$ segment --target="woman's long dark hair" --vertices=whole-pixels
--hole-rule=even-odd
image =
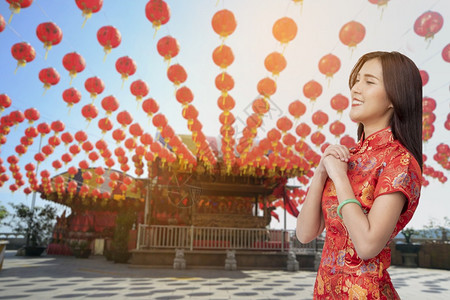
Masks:
[[[358,60],[351,73],[349,79],[349,87],[352,88],[356,81],[357,75],[364,63],[372,59],[378,58],[381,62],[385,89],[389,100],[393,103],[394,112],[390,121],[390,125],[394,138],[400,142],[415,158],[422,169],[423,161],[422,150],[422,82],[419,70],[413,61],[401,53],[395,52],[384,52],[378,51],[365,54]],[[364,132],[364,126],[360,123],[358,127],[358,140],[361,139]]]

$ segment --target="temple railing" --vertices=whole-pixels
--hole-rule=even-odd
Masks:
[[[302,251],[316,251],[321,245],[315,240],[307,244],[300,244],[296,238],[293,230],[260,229],[256,228],[233,228],[211,227],[179,226],[172,226],[150,225],[140,224],[138,229],[137,250],[154,249],[170,249],[209,250],[248,250],[283,251],[293,250],[297,252]]]

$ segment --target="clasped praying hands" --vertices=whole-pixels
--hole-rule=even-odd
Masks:
[[[350,153],[347,147],[340,145],[330,145],[325,151],[323,155],[322,159],[320,163],[330,179],[334,181],[339,178],[343,176],[347,176],[348,164],[350,157]]]

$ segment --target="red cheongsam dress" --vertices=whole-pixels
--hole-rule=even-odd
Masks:
[[[411,219],[418,204],[421,187],[421,170],[415,158],[399,142],[394,139],[390,128],[386,128],[371,135],[363,141],[359,141],[356,147],[351,150],[351,157],[348,163],[348,174],[356,199],[361,203],[364,213],[368,214],[376,198],[381,195],[401,191],[406,197],[407,201],[394,230],[387,244],[376,257],[366,260],[359,259],[352,241],[344,224],[337,214],[338,201],[334,184],[330,179],[326,180],[322,198],[322,209],[325,222],[326,236],[321,261],[314,288],[314,299],[400,299],[393,286],[387,269],[390,265],[391,257],[389,243],[406,225]]]

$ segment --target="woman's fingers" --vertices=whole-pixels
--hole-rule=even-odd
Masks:
[[[330,155],[336,158],[336,159],[340,159],[342,161],[348,161],[350,157],[350,153],[346,146],[340,145],[331,145],[326,149],[324,153],[324,157]]]

